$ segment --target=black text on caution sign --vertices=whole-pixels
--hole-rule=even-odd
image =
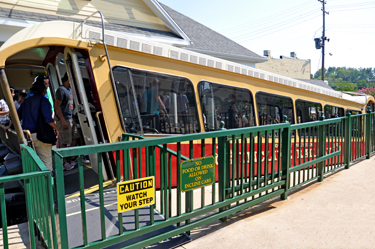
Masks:
[[[153,176],[124,182],[117,183],[117,189],[118,211],[120,213],[135,209],[154,204],[155,202],[155,181]]]

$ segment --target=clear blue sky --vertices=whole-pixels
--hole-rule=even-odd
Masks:
[[[296,52],[298,59],[311,59],[311,70],[314,74],[321,66],[321,50],[315,49],[314,38],[321,37],[323,24],[322,17],[322,3],[317,0],[191,0],[158,0],[161,2],[183,14],[220,33],[258,54],[263,56],[263,50],[271,50],[271,56],[278,59],[280,55],[290,56],[290,52]],[[375,0],[326,0],[326,9],[329,13],[326,17],[326,37],[331,40],[326,44],[325,68],[331,67],[348,67],[361,68],[375,67]]]

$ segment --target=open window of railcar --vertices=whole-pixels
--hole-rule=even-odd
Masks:
[[[350,110],[351,114],[353,115],[357,115],[362,114],[362,111],[356,110]]]
[[[324,109],[325,118],[328,119],[342,117],[346,116],[345,115],[345,113],[344,108],[330,105],[326,105],[325,104]]]
[[[321,115],[322,107],[321,103],[308,101],[300,99],[297,99],[295,104],[296,104],[297,119],[297,123],[302,123],[309,122],[318,121]],[[298,133],[301,136],[316,136],[317,134],[317,127],[315,126],[316,127],[308,128],[303,130],[299,130]]]
[[[220,121],[225,121],[225,128],[229,129],[254,126],[255,122],[253,102],[253,97],[251,92],[247,89],[233,87],[205,81],[201,81],[198,85],[200,99],[202,111],[203,120],[206,131],[213,131],[220,128]]]
[[[375,112],[375,103],[369,102],[367,105],[367,107],[370,107],[372,112]]]
[[[259,125],[267,125],[280,123],[284,121],[284,116],[287,116],[287,121],[292,124],[294,123],[293,106],[293,102],[291,98],[283,96],[262,92],[256,92],[256,101],[258,112]]]
[[[127,131],[131,133],[144,134],[187,134],[200,132],[200,128],[198,120],[197,107],[193,85],[190,80],[181,77],[133,69],[117,66],[113,70],[122,115]]]
[[[60,82],[59,82],[57,73],[55,68],[53,64],[52,63],[48,63],[46,67],[47,72],[49,77],[50,85],[51,92],[53,92],[53,96],[54,96],[56,92],[60,85]]]
[[[296,101],[297,119],[297,123],[303,123],[307,122],[318,121],[321,114],[320,114],[323,109],[322,110],[322,106],[320,103],[297,99]]]

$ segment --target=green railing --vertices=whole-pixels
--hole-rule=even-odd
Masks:
[[[80,227],[76,230],[82,231],[82,244],[76,247],[101,248],[116,244],[146,235],[145,239],[129,244],[126,248],[141,248],[193,229],[218,219],[225,220],[228,216],[277,196],[285,200],[289,191],[309,182],[320,181],[329,173],[344,167],[348,169],[352,162],[370,156],[375,150],[375,134],[373,133],[375,113],[370,113],[352,116],[349,112],[345,117],[293,125],[286,123],[265,126],[225,130],[196,134],[146,139],[140,136],[124,134],[122,142],[78,147],[52,150],[55,173],[56,208],[58,229],[55,231],[54,219],[49,219],[53,213],[51,202],[43,208],[29,200],[31,215],[29,219],[37,225],[48,247],[56,247],[56,232],[59,236],[59,248],[70,248],[69,239],[63,168],[63,158],[78,156],[78,171],[80,212],[79,210]],[[102,173],[102,153],[112,153],[115,157],[117,182],[152,176],[156,177],[156,202],[145,210],[134,210],[123,213],[109,214],[114,201],[105,197]],[[214,156],[216,162],[215,183],[211,185],[185,192],[181,190],[181,164],[184,160]],[[95,218],[100,221],[98,226],[88,227],[89,210],[85,207],[89,201],[84,190],[85,183],[84,166],[81,161],[84,154],[96,154],[99,162],[97,180],[99,184],[98,199],[98,214]],[[52,198],[50,177],[41,166],[41,177],[47,180],[44,195],[39,197],[37,184],[42,184],[41,180],[35,182],[29,181],[28,198],[42,200]],[[39,169],[34,166],[43,164],[23,145],[24,175]],[[175,228],[151,236],[150,233],[171,226]],[[106,225],[109,221],[108,215],[113,225],[110,232],[106,230]],[[134,216],[127,224],[122,223],[124,216]],[[95,239],[89,235],[97,233],[101,235]],[[8,178],[0,178],[0,182],[4,181]],[[37,216],[47,212],[47,216]],[[0,184],[0,198],[2,193]]]
[[[339,168],[345,166],[342,150],[345,138],[343,130],[344,131],[345,122],[348,118],[340,118],[325,120],[318,121],[294,125],[291,126],[291,130],[298,133],[298,137],[293,140],[291,154],[291,168],[289,169],[290,177],[290,190],[317,179],[320,181],[323,179],[323,175]]]
[[[351,147],[351,162],[353,162],[361,158],[362,158],[366,157],[365,138],[365,134],[366,116],[368,119],[368,114],[359,114],[361,115],[356,115],[351,117],[352,132],[351,136],[353,143]]]
[[[264,176],[257,176],[261,170],[254,169],[252,161],[257,160],[250,155],[249,162],[245,161],[246,151],[253,148],[269,134],[273,134],[275,144],[281,132],[285,133],[282,143],[290,143],[290,138],[285,131],[290,129],[290,124],[280,124],[272,126],[247,128],[234,130],[227,130],[198,134],[138,140],[92,146],[81,146],[79,150],[72,148],[57,149],[53,151],[54,164],[56,168],[56,188],[57,192],[61,243],[62,248],[68,248],[68,226],[66,218],[66,211],[63,172],[63,158],[75,156],[79,156],[78,168],[79,168],[81,211],[81,228],[77,228],[82,231],[82,246],[89,248],[101,248],[152,232],[173,225],[177,225],[175,229],[144,240],[130,246],[136,248],[143,247],[182,233],[217,219],[224,219],[229,215],[273,197],[285,194],[286,175],[282,175],[282,172],[287,172],[286,168],[280,171],[279,166],[273,168],[273,182],[268,181]],[[105,229],[105,213],[107,213],[110,202],[106,202],[104,198],[100,164],[98,177],[99,187],[99,204],[101,225],[96,228],[101,236],[94,241],[89,241],[88,236],[87,221],[86,198],[83,188],[84,184],[82,155],[96,153],[99,160],[105,152],[115,153],[117,162],[117,179],[129,180],[149,176],[155,176],[157,189],[155,205],[150,206],[147,214],[143,214],[143,220],[147,216],[148,223],[140,222],[138,210],[130,211],[134,214],[133,230],[123,230],[122,215],[110,218],[117,224],[116,235],[108,236]],[[194,158],[212,156],[217,157],[218,171],[215,176],[218,182],[211,186],[202,188],[192,191],[182,192],[180,184],[180,165],[184,156],[188,158]],[[230,146],[235,146],[237,151],[242,150],[242,160],[232,158],[234,163],[229,168]],[[155,220],[155,213],[161,214],[164,220]],[[282,153],[290,154],[286,144]],[[194,202],[194,196],[198,197],[200,203]],[[246,176],[251,174],[252,181]],[[210,195],[205,194],[209,188]],[[174,155],[169,149],[175,151]],[[261,151],[261,145],[257,151]],[[229,171],[235,166],[235,170]],[[233,180],[231,174],[235,176]]]
[[[0,177],[0,200],[3,241],[5,249],[9,248],[6,207],[4,188],[4,182],[21,181],[25,190],[26,208],[28,217],[29,231],[29,244],[31,248],[35,248],[35,236],[38,236],[39,241],[43,241],[48,248],[57,248],[57,244],[56,228],[54,216],[53,198],[52,191],[52,182],[51,173],[44,165],[41,160],[31,148],[21,144],[22,161],[23,165],[23,174],[14,175],[10,176]]]
[[[366,125],[366,132],[367,134],[371,134],[370,137],[371,137],[370,140],[371,142],[367,144],[368,148],[368,150],[372,153],[374,153],[375,151],[375,117],[375,113],[370,113],[370,117],[367,122]]]

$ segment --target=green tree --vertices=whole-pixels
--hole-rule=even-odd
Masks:
[[[337,91],[345,91],[356,92],[358,90],[357,85],[353,83],[341,82],[342,83],[337,83],[336,86],[338,86],[334,89]]]
[[[355,84],[355,87],[359,88],[368,87],[375,85],[375,68],[363,68],[355,69],[357,68],[335,67],[330,67],[327,69],[325,69],[325,80],[327,80],[330,86],[334,88],[336,87],[336,90],[344,88],[352,88],[350,84],[348,85],[337,85],[343,83],[348,83]],[[322,72],[320,68],[314,75],[312,79],[321,79]]]

